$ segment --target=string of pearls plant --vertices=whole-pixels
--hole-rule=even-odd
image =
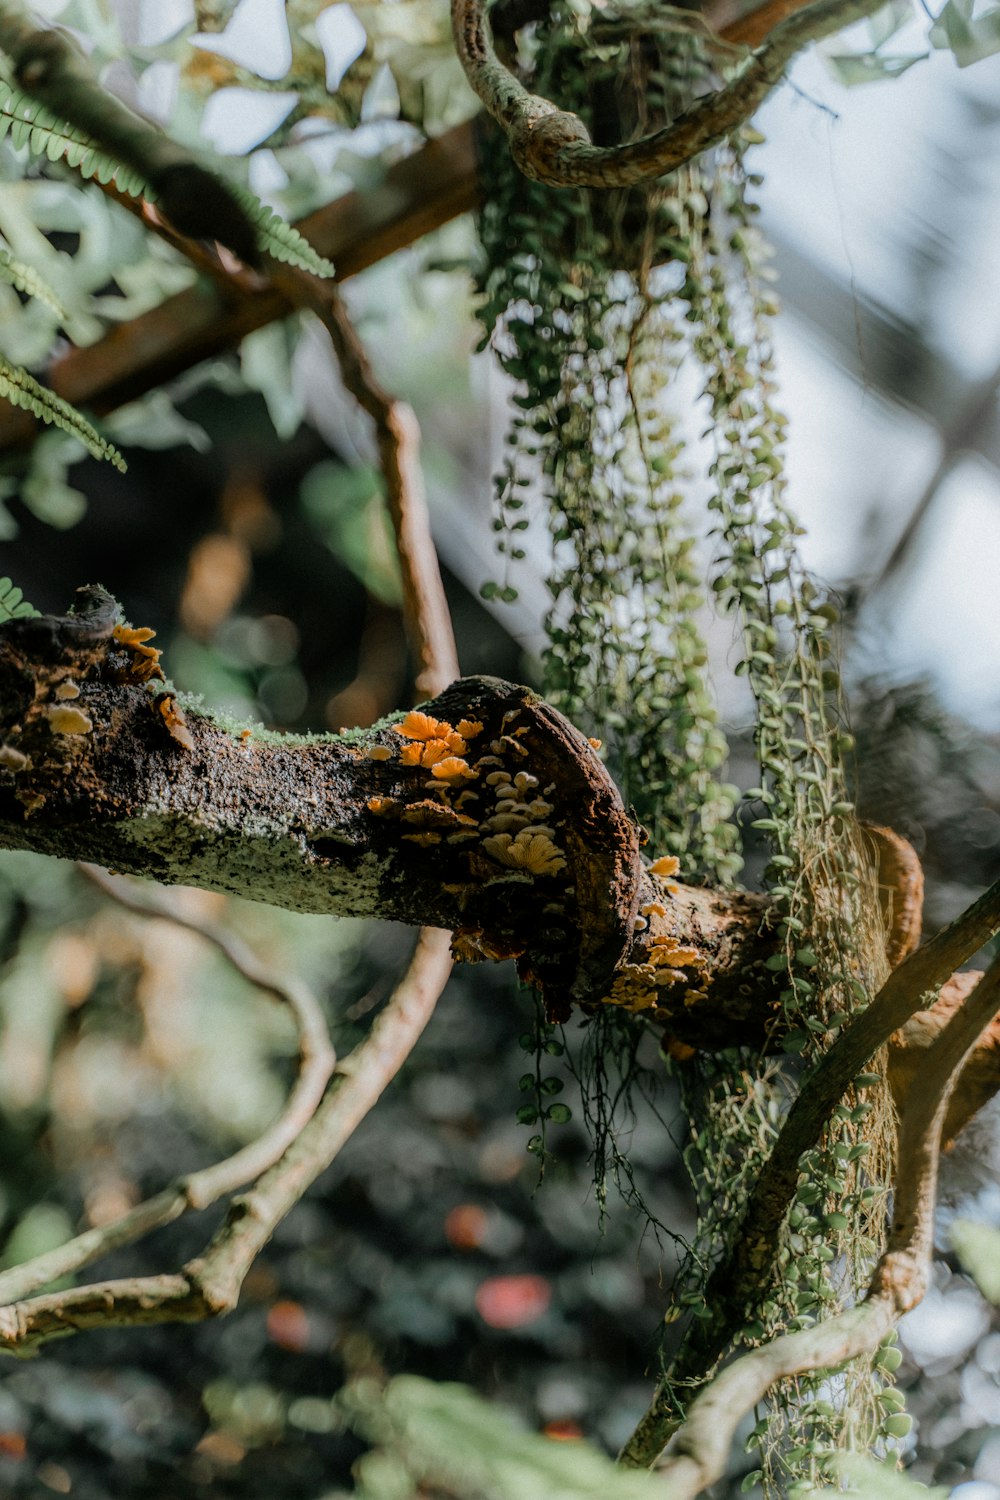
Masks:
[[[742,153],[759,136],[745,128],[738,138],[652,186],[604,193],[545,187],[520,176],[501,139],[486,154],[481,317],[486,338],[518,385],[495,523],[508,574],[484,592],[512,600],[534,496],[544,495],[553,544],[544,691],[568,714],[604,741],[608,763],[659,852],[676,854],[686,876],[731,883],[741,870],[733,788],[721,780],[728,752],[708,673],[704,547],[674,401],[690,366],[699,369],[709,427],[710,586],[718,608],[733,617],[753,702],[761,785],[744,794],[772,848],[766,876],[780,915],[783,950],[773,961],[787,1030],[783,1063],[736,1052],[690,1061],[677,1068],[692,1133],[685,1155],[700,1219],[666,1319],[706,1316],[703,1289],[780,1123],[787,1099],[831,1039],[885,977],[885,944],[869,862],[861,857],[844,766],[850,751],[829,635],[837,615],[797,558],[799,527],[784,498],[784,419],[777,409],[769,324],[775,309]],[[778,1256],[773,1286],[743,1336],[751,1342],[848,1305],[863,1288],[884,1228],[893,1121],[881,1075],[865,1075],[807,1165]],[[540,94],[583,117],[596,144],[625,139],[665,124],[726,70],[728,58],[685,19],[643,8],[594,11],[582,0],[555,4],[527,50],[526,80]],[[830,1482],[838,1449],[884,1445],[904,1430],[897,1394],[885,1387],[895,1351],[822,1383],[798,1382],[778,1392],[752,1435],[764,1494],[807,1493]],[[595,1131],[599,1193],[613,1135],[606,1071],[596,1068],[585,1079],[585,1110]],[[601,1041],[634,1062],[637,1019],[606,1008]],[[677,1410],[688,1398],[687,1375],[678,1373]]]

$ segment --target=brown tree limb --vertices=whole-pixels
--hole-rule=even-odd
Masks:
[[[902,1117],[892,1229],[863,1303],[810,1328],[784,1335],[737,1358],[695,1398],[660,1470],[664,1481],[663,1500],[692,1500],[725,1472],[734,1436],[741,1419],[782,1379],[834,1369],[861,1355],[873,1355],[901,1316],[923,1299],[929,1282],[933,1245],[934,1206],[941,1136],[949,1100],[964,1059],[1000,1008],[1000,964],[997,960],[955,1012],[924,1057],[921,1096],[912,1098]]]
[[[453,34],[458,55],[475,94],[508,136],[512,156],[525,175],[549,185],[604,188],[629,186],[667,174],[720,141],[748,120],[783,76],[792,57],[807,44],[824,38],[877,9],[883,0],[820,0],[781,19],[731,82],[692,104],[668,126],[632,142],[606,147],[595,147],[581,118],[528,91],[496,56],[483,0],[452,0]]]
[[[374,423],[382,473],[400,564],[407,631],[416,660],[415,684],[419,699],[434,697],[459,676],[458,652],[430,527],[420,459],[420,428],[411,406],[389,395],[379,383],[337,288],[299,269],[271,261],[268,268],[269,280],[296,305],[309,309],[319,318],[331,339],[345,385]]]
[[[329,1164],[396,1074],[425,1027],[452,968],[446,932],[422,932],[409,967],[368,1036],[341,1064],[318,1109],[283,1155],[246,1194],[233,1200],[225,1220],[202,1255],[177,1273],[107,1281],[16,1301],[0,1308],[0,1348],[15,1354],[31,1354],[47,1340],[95,1327],[134,1326],[173,1321],[195,1321],[227,1313],[235,1307],[245,1275],[279,1223]]]
[[[713,1316],[691,1328],[666,1380],[660,1384],[650,1406],[623,1450],[623,1461],[640,1468],[652,1465],[678,1424],[670,1393],[680,1384],[701,1379],[714,1367],[744,1320],[775,1256],[779,1233],[796,1188],[802,1155],[816,1145],[832,1112],[870,1060],[919,1009],[921,998],[938,992],[958,967],[1000,930],[1000,885],[998,881],[975,903],[892,972],[875,999],[847,1027],[801,1085],[774,1148],[752,1188],[743,1219],[735,1233],[732,1248],[709,1279],[704,1296]],[[920,1074],[922,1094],[926,1070],[939,1038],[925,1055]]]
[[[981,977],[980,971],[964,971],[954,975],[945,984],[933,1008],[916,1012],[889,1040],[889,1080],[898,1109],[902,1110],[912,1085],[922,1091],[924,1058],[939,1034]],[[1000,1020],[995,1020],[986,1027],[962,1069],[958,1082],[950,1097],[943,1130],[942,1147],[948,1150],[969,1121],[1000,1089]]]

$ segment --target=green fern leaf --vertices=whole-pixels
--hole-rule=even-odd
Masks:
[[[45,303],[61,319],[65,319],[66,313],[56,294],[34,268],[14,257],[7,249],[0,247],[0,280],[6,281],[27,295]]]
[[[37,617],[40,612],[24,599],[22,590],[14,585],[10,577],[0,577],[0,622],[21,618]]]
[[[62,160],[86,179],[96,178],[103,186],[113,181],[119,190],[133,197],[156,201],[158,193],[137,169],[115,159],[79,131],[37,104],[4,79],[0,79],[0,140],[9,130],[14,146],[27,145],[32,151],[53,161]],[[322,278],[334,275],[333,262],[318,253],[300,233],[246,189],[230,184],[231,191],[243,207],[255,228],[260,249],[276,259],[300,267]]]
[[[6,80],[0,78],[0,138],[9,131],[14,146],[28,145],[29,149],[53,161],[64,160],[87,178],[97,177],[105,184],[120,176],[119,185],[133,196],[145,196],[143,190],[134,193],[124,180],[134,181],[136,174],[95,145],[89,138],[16,89]]]
[[[126,469],[126,463],[120,452],[110,443],[69,403],[41,384],[24,369],[9,363],[0,356],[0,395],[14,405],[28,411],[36,418],[56,426],[77,438],[94,458],[107,459],[123,473]]]
[[[260,248],[278,260],[300,267],[319,277],[332,277],[335,270],[333,263],[313,248],[303,235],[246,189],[233,187],[232,192],[244,208],[254,225]]]

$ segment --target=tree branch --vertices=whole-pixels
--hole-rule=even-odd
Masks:
[[[337,288],[299,269],[274,261],[268,264],[269,281],[296,305],[310,309],[320,320],[330,336],[345,386],[373,421],[402,576],[405,620],[417,666],[415,684],[419,698],[434,697],[459,676],[458,654],[430,526],[420,460],[420,429],[411,406],[389,395],[379,383]]]
[[[636,829],[598,757],[580,733],[530,691],[491,679],[464,679],[426,706],[431,720],[459,738],[461,721],[484,727],[468,737],[453,779],[435,774],[427,759],[448,746],[409,738],[390,722],[341,737],[259,736],[189,712],[178,729],[176,697],[154,676],[141,680],[155,652],[115,622],[115,603],[99,590],[91,611],[0,626],[0,844],[89,861],[171,883],[200,885],[296,909],[382,917],[455,929],[457,954],[468,960],[514,957],[524,976],[542,984],[551,1008],[613,1002],[695,1048],[780,1047],[780,1009],[774,975],[766,966],[776,943],[766,896],[698,888],[643,868]],[[893,1040],[892,1067],[900,1065],[898,1093],[906,1086],[906,1052],[924,1047],[941,1023],[937,1007]],[[989,1036],[969,1066],[975,1077],[970,1112],[997,1087],[1000,1052]],[[918,1007],[916,995],[892,1015],[884,1024],[893,1032]],[[949,948],[938,967],[938,986],[958,961]],[[900,969],[889,985],[910,984],[911,968]],[[850,1063],[847,1084],[865,1063]],[[913,942],[915,916],[903,923]]]
[[[446,933],[422,932],[409,967],[368,1037],[343,1061],[317,1110],[279,1160],[258,1180],[250,1192],[232,1201],[225,1221],[201,1256],[184,1267],[181,1273],[113,1280],[20,1300],[0,1308],[0,1348],[16,1354],[32,1354],[43,1342],[90,1328],[198,1320],[227,1313],[235,1307],[246,1274],[278,1224],[327,1166],[397,1073],[425,1027],[451,970]],[[15,1286],[19,1268],[5,1274],[0,1287]],[[98,1253],[128,1241],[110,1239]],[[60,1256],[59,1250],[31,1265]]]
[[[241,977],[287,1006],[295,1018],[299,1039],[299,1072],[285,1106],[275,1121],[254,1141],[218,1163],[182,1177],[166,1189],[109,1224],[87,1230],[66,1243],[27,1262],[0,1273],[0,1305],[16,1301],[171,1222],[190,1209],[203,1209],[258,1177],[280,1158],[316,1111],[336,1062],[320,1003],[302,981],[284,975],[263,964],[238,937],[217,924],[190,916],[161,893],[142,893],[94,868],[81,865],[81,872],[108,897],[135,914],[169,921],[201,936],[218,949]]]
[[[1000,1007],[1000,964],[997,960],[962,1004],[925,1055],[920,1096],[910,1100],[901,1121],[899,1158],[891,1235],[862,1304],[811,1328],[787,1334],[734,1360],[694,1401],[662,1467],[664,1500],[692,1500],[725,1472],[733,1438],[740,1422],[776,1382],[793,1376],[831,1370],[860,1355],[873,1354],[901,1316],[922,1300],[928,1286],[933,1245],[934,1205],[941,1135],[949,1098],[963,1060]]]
[[[666,1380],[660,1384],[651,1405],[623,1450],[624,1462],[646,1468],[654,1462],[678,1424],[669,1393],[681,1383],[701,1378],[715,1365],[746,1316],[774,1260],[779,1232],[797,1187],[800,1157],[816,1145],[832,1112],[870,1060],[917,1011],[922,997],[937,993],[958,967],[1000,930],[1000,885],[998,881],[977,902],[895,969],[871,1004],[851,1022],[801,1085],[771,1155],[753,1186],[742,1222],[734,1235],[732,1248],[709,1279],[704,1296],[713,1316],[692,1326]],[[922,1099],[930,1059],[952,1023],[925,1053],[920,1070]]]
[[[496,55],[483,0],[452,0],[453,34],[458,55],[475,94],[508,136],[512,156],[525,175],[549,185],[601,188],[623,187],[654,179],[674,170],[720,141],[750,117],[780,80],[793,56],[810,42],[820,40],[879,8],[883,0],[820,0],[782,19],[731,82],[694,103],[668,126],[633,142],[607,147],[595,147],[581,118],[526,90]]]
[[[465,679],[428,705],[431,714],[341,737],[299,739],[228,729],[190,712],[182,723],[176,697],[150,674],[150,647],[125,626],[109,639],[77,640],[79,615],[8,622],[0,632],[0,843],[80,859],[172,883],[195,884],[297,909],[383,917],[459,930],[465,957],[512,956],[550,992],[551,1003],[600,998],[630,945],[641,889],[650,901],[659,887],[654,877],[641,877],[637,832],[597,755],[581,735],[530,691],[490,679]],[[732,949],[741,947],[732,913],[723,911],[713,928],[733,928]]]

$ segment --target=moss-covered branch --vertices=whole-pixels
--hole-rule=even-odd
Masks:
[[[425,707],[424,715],[337,737],[285,737],[232,727],[180,706],[164,680],[146,632],[121,625],[110,595],[82,589],[70,615],[7,622],[0,630],[0,844],[93,862],[162,881],[203,886],[299,910],[380,917],[452,929],[456,956],[469,961],[514,957],[524,976],[540,983],[552,1011],[607,1001],[635,1012],[689,1047],[780,1046],[780,1022],[766,897],[687,885],[665,864],[640,857],[641,836],[594,749],[564,718],[529,690],[493,679],[462,679]],[[900,1092],[950,1009],[947,993],[936,1010],[921,1010],[919,992],[897,1020]],[[957,1129],[1000,1083],[1000,1051],[990,1035],[968,1066],[970,1087],[957,1093],[949,1126]],[[912,900],[905,908],[911,947],[915,932]]]

